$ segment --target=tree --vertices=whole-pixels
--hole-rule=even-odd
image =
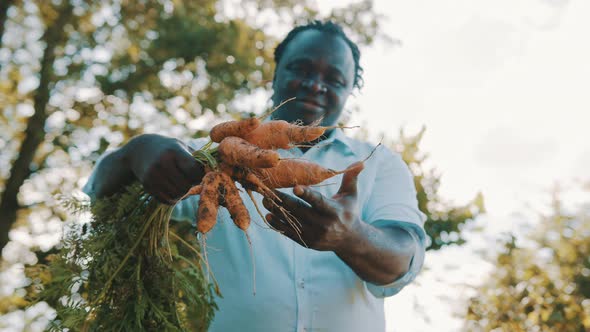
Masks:
[[[477,291],[478,296],[471,298],[467,313],[466,329],[470,331],[487,331],[491,330],[512,331],[590,331],[590,252],[590,206],[587,202],[575,208],[565,208],[558,191],[554,195],[550,213],[541,217],[534,231],[523,240],[511,234],[505,242],[501,253],[496,257],[496,268],[487,281]]]
[[[50,83],[53,79],[53,68],[55,61],[55,48],[62,46],[65,40],[64,27],[72,15],[72,7],[69,2],[64,2],[64,4],[56,8],[51,8],[54,12],[47,16],[45,22],[48,27],[40,40],[46,45],[40,62],[39,85],[33,96],[34,113],[28,120],[23,140],[17,157],[13,163],[10,172],[10,176],[4,184],[4,190],[0,199],[0,234],[0,251],[8,241],[8,232],[16,219],[16,215],[19,208],[17,197],[19,189],[30,174],[30,165],[37,150],[44,139],[44,126],[48,115],[46,110],[50,95]]]

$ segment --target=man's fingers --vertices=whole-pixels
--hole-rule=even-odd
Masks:
[[[347,197],[356,198],[357,192],[357,181],[359,173],[364,169],[364,165],[361,161],[356,163],[352,164],[344,174],[342,180],[340,188],[336,195],[333,196],[334,199],[349,196]]]
[[[288,225],[284,223],[277,217],[274,214],[270,213],[266,214],[265,218],[268,223],[276,230],[280,232],[285,232]]]
[[[299,186],[294,187],[293,191],[295,195],[299,197],[309,204],[313,208],[320,212],[330,212],[334,210],[334,208],[331,201],[324,196],[320,193],[307,187],[297,185]]]
[[[184,176],[193,186],[200,183],[204,174],[203,166],[198,162],[190,155],[179,155],[175,162],[178,172]]]
[[[310,207],[307,203],[288,194],[275,190],[274,191],[275,195],[276,195],[282,200],[278,203],[273,201],[272,199],[266,198],[263,199],[263,204],[266,209],[278,215],[282,215],[285,214],[281,211],[280,207],[295,214],[299,214],[307,211]]]
[[[145,184],[144,185],[144,190],[149,194],[155,198],[155,199],[164,204],[171,205],[173,205],[177,202],[172,197],[161,190],[156,190],[152,184],[148,183],[147,183]]]
[[[289,224],[274,214],[270,213],[265,216],[266,221],[268,222],[270,226],[284,235],[299,243],[301,243],[299,238],[293,226]]]
[[[264,207],[271,213],[283,216],[284,213],[279,209],[277,205],[272,199],[265,197],[262,202]]]

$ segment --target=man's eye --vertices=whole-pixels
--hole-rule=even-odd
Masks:
[[[345,85],[345,84],[342,79],[336,78],[331,78],[327,81],[329,81],[329,83],[335,86],[341,87]]]
[[[294,72],[298,73],[303,74],[307,73],[308,71],[307,67],[299,65],[293,65],[289,66],[289,69]]]

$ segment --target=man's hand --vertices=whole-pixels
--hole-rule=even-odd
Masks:
[[[280,205],[289,212],[289,217],[267,199],[263,201],[264,205],[271,213],[266,216],[268,223],[299,244],[316,250],[337,252],[351,245],[351,241],[362,224],[359,214],[357,200],[357,177],[364,167],[360,164],[344,174],[341,186],[337,194],[330,198],[325,197],[320,193],[307,187],[297,186],[292,191],[301,199],[276,191],[282,201]],[[287,222],[288,218],[297,219],[293,222],[300,224],[300,234]]]
[[[126,186],[137,180],[142,184],[147,192],[163,203],[172,205],[187,192],[190,187],[200,182],[204,173],[204,167],[193,158],[187,146],[175,139],[153,134],[145,134],[133,138],[123,147],[108,154],[97,164],[85,189],[92,198],[100,198],[112,195],[120,191]]]
[[[368,282],[381,285],[388,284],[402,276],[409,270],[410,262],[415,252],[417,244],[413,238],[406,230],[396,227],[378,228],[361,221],[357,203],[357,178],[362,166],[344,174],[341,186],[337,194],[330,199],[311,189],[299,186],[294,188],[294,192],[300,199],[283,193],[277,192],[282,201],[280,205],[288,212],[288,216],[279,208],[271,204],[267,198],[263,201],[265,206],[271,213],[266,216],[268,223],[299,244],[317,250],[326,250],[332,251],[343,261],[362,279]],[[289,218],[295,218],[301,226],[299,235],[288,222]]]
[[[133,174],[142,184],[145,190],[161,202],[172,205],[179,199],[193,186],[200,182],[204,174],[204,167],[196,161],[189,151],[188,147],[176,139],[153,134],[146,134],[134,138],[121,149],[129,162],[129,166]]]

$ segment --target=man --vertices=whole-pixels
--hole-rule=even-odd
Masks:
[[[224,297],[217,299],[219,308],[210,331],[385,331],[383,298],[396,293],[413,279],[421,267],[424,255],[423,215],[417,208],[416,194],[410,172],[399,156],[380,146],[365,163],[365,168],[360,174],[350,173],[336,179],[327,180],[325,185],[312,188],[300,186],[280,193],[283,204],[300,223],[300,233],[295,232],[284,219],[283,215],[260,197],[256,196],[258,205],[264,204],[267,221],[277,230],[262,226],[253,204],[245,195],[243,198],[255,222],[248,230],[253,250],[250,256],[247,239],[232,223],[226,209],[221,209],[216,227],[207,235],[207,252],[210,266]],[[348,39],[339,26],[332,23],[314,22],[308,25],[295,28],[275,50],[276,71],[273,81],[273,101],[274,105],[293,97],[297,99],[284,105],[273,114],[274,118],[311,124],[319,121],[327,127],[336,124],[354,87],[359,87],[362,79],[358,47]],[[150,193],[163,202],[175,204],[191,185],[198,183],[203,174],[203,168],[194,161],[184,144],[176,140],[156,135],[142,135],[131,140],[127,145],[108,155],[100,162],[85,189],[98,197],[116,192],[124,185],[137,178]],[[374,149],[372,145],[345,137],[340,129],[331,131],[321,142],[311,142],[313,147],[280,151],[283,156],[308,159],[328,168],[343,169],[353,162],[365,159]],[[181,202],[177,206],[172,219],[193,221],[198,200],[194,197]]]

